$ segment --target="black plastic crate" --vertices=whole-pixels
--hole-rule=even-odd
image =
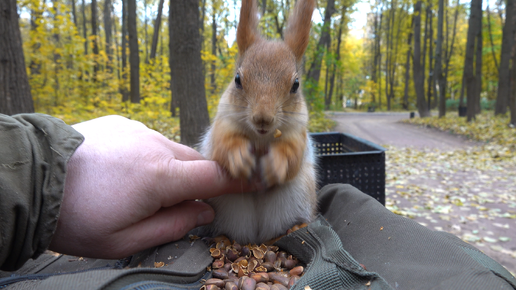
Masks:
[[[352,135],[338,132],[332,132],[330,133],[310,133],[318,160],[318,184],[320,189],[327,184],[338,183],[345,183],[350,184],[376,199],[385,206],[385,148],[368,141]]]

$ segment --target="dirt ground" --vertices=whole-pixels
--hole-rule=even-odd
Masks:
[[[515,164],[494,163],[481,157],[481,143],[469,141],[462,137],[431,129],[399,122],[410,117],[409,113],[328,113],[338,124],[334,131],[349,133],[388,148],[386,155],[386,206],[394,212],[415,220],[421,224],[434,230],[447,231],[470,243],[507,268],[511,273],[516,274],[516,170]]]

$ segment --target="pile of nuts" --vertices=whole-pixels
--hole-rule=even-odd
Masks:
[[[215,290],[219,289],[236,290],[286,290],[296,283],[300,278],[304,271],[304,267],[300,265],[297,259],[283,251],[279,251],[279,247],[272,245],[241,245],[235,242],[231,243],[227,237],[220,236],[213,239],[213,245],[210,249],[210,253],[214,260],[211,266],[208,270],[211,270],[213,278],[206,280],[200,290]]]

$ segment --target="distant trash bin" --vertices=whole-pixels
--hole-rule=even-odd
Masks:
[[[467,113],[467,107],[465,106],[460,107],[459,105],[458,110],[459,117],[466,117]]]
[[[373,106],[369,106],[368,108],[368,112],[375,112],[375,107]]]
[[[411,119],[415,117],[415,112],[410,112],[410,117]]]

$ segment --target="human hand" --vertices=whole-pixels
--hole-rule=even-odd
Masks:
[[[67,254],[97,258],[122,258],[148,248],[179,239],[194,227],[210,223],[214,217],[214,210],[208,205],[194,199],[205,199],[228,193],[248,192],[253,190],[253,186],[244,181],[231,179],[216,162],[206,160],[195,150],[173,142],[142,124],[119,116],[107,116],[72,126],[85,137],[84,143],[80,145],[68,163],[64,194],[57,227],[50,246],[51,250]]]

